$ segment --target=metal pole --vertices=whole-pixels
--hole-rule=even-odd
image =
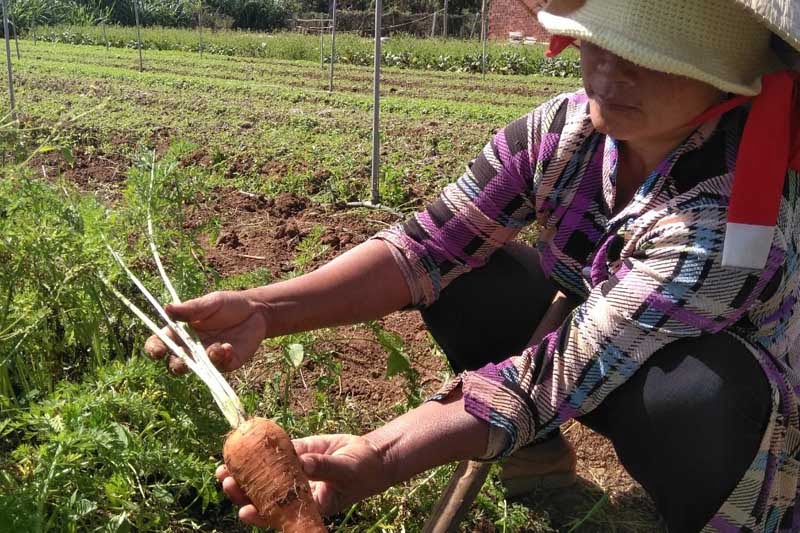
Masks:
[[[7,14],[6,0],[0,0],[2,4],[2,8],[3,22],[5,42],[7,61],[9,92],[11,113],[13,120],[17,119],[15,107],[15,99],[13,82],[12,65],[9,31],[9,22]]]
[[[431,35],[432,39],[435,35],[435,31],[437,15],[438,11],[434,11],[432,20]]]
[[[140,24],[138,10],[138,0],[133,0],[133,5],[134,9],[135,19],[137,30],[137,40],[139,59],[139,69],[141,73],[143,70],[142,46],[141,41]]]
[[[482,51],[482,79],[485,80],[486,70],[486,47],[487,36],[486,17],[486,0],[482,0],[481,11],[481,29]]]
[[[332,0],[331,31],[331,50],[330,59],[329,82],[329,92],[333,92],[334,65],[335,61],[335,47],[336,25],[336,0]]]
[[[16,24],[11,20],[9,21],[12,27],[15,43],[16,53],[18,60],[21,60],[20,53],[18,37]]]
[[[469,37],[470,41],[472,39],[474,35],[474,31],[480,18],[480,14],[476,13],[470,33]]]
[[[446,40],[448,36],[448,0],[444,0],[444,4],[443,11],[444,9],[443,18],[443,38]]]
[[[320,37],[320,66],[321,70],[324,70],[324,19],[322,15],[320,15],[319,27]]]
[[[372,194],[371,201],[374,206],[380,204],[379,181],[380,159],[380,131],[379,127],[380,101],[380,81],[381,55],[382,11],[382,0],[375,0],[375,28],[374,61],[373,100],[373,140],[371,177],[372,185]]]
[[[203,53],[204,45],[203,41],[202,24],[201,13],[199,10],[197,14],[198,21],[199,43],[199,49],[200,57],[202,58],[203,57]]]
[[[106,28],[106,24],[104,20],[101,24],[102,28],[103,36],[107,52],[109,50],[109,46],[110,44],[107,37]]]

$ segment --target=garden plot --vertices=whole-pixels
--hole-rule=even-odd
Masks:
[[[369,189],[370,114],[369,69],[342,67],[333,95],[327,94],[319,64],[248,58],[199,57],[192,53],[148,51],[146,73],[138,74],[135,51],[23,42],[23,60],[17,66],[23,135],[5,135],[6,158],[48,141],[53,148],[34,155],[18,172],[56,184],[61,176],[95,210],[111,214],[120,249],[137,271],[152,271],[153,265],[139,254],[142,209],[135,195],[145,159],[154,151],[171,204],[164,204],[162,253],[171,272],[185,270],[183,295],[266,283],[307,272],[397,220],[383,211],[344,209],[344,202],[367,198]],[[49,387],[32,391],[15,384],[16,399],[5,402],[0,419],[0,463],[0,524],[23,511],[39,524],[72,522],[79,531],[111,523],[146,530],[238,530],[230,504],[220,498],[213,484],[213,466],[221,457],[221,417],[207,409],[192,410],[203,394],[190,377],[174,380],[138,355],[145,332],[119,317],[120,346],[88,346],[82,354],[104,349],[106,361],[84,366],[81,355],[61,353],[52,346],[42,357],[70,362],[70,371],[55,375]],[[396,313],[376,323],[295,335],[266,342],[252,362],[231,378],[249,412],[274,417],[294,436],[323,432],[363,432],[420,402],[447,378],[446,363],[415,313]],[[444,184],[454,179],[497,129],[553,94],[577,88],[579,80],[489,76],[485,85],[476,76],[389,70],[384,81],[382,199],[405,214],[422,207]],[[659,528],[650,502],[617,464],[611,444],[577,425],[566,430],[577,446],[582,484],[574,491],[535,494],[520,505],[507,505],[493,475],[463,525],[467,531],[566,531],[579,524],[581,531],[653,531]],[[445,466],[360,505],[333,521],[331,530],[419,529],[452,469]],[[59,419],[87,425],[118,448],[121,431],[131,447],[124,461],[66,438],[70,427],[59,429]],[[151,418],[172,417],[181,421],[148,429],[146,419],[126,414],[108,390],[123,390],[129,404],[141,403]],[[387,358],[393,353],[408,356],[410,368],[386,378]],[[161,468],[146,448],[191,457]],[[46,484],[49,464],[60,464],[58,494]],[[59,398],[87,407],[83,415],[70,418]],[[0,278],[5,295],[11,278]],[[6,190],[0,208],[15,194]],[[0,321],[0,356],[5,348]],[[158,508],[144,502],[157,496]],[[94,461],[102,454],[105,471]]]

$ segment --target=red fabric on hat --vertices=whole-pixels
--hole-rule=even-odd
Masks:
[[[791,108],[792,119],[792,138],[793,140],[791,153],[790,168],[800,173],[800,72],[794,74],[795,79],[793,104]]]
[[[791,129],[794,88],[794,78],[787,70],[767,75],[762,78],[762,91],[754,100],[743,134],[737,159],[735,176],[728,214],[728,221],[734,223],[774,226],[777,220],[785,177],[789,165],[792,145]]]
[[[551,37],[549,42],[549,46],[545,53],[545,57],[551,58],[555,57],[561,53],[562,51],[575,42],[575,38],[556,35]]]

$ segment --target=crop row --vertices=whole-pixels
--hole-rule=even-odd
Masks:
[[[205,32],[202,41],[198,32],[182,29],[153,27],[142,29],[142,48],[148,50],[202,51],[220,55],[315,61],[320,61],[320,40],[318,36],[293,33],[264,34],[234,31]],[[401,68],[439,71],[476,73],[482,71],[482,53],[480,44],[476,41],[427,39],[407,37],[391,37],[382,50],[383,65]],[[525,75],[536,74],[561,77],[580,76],[580,67],[575,52],[566,53],[562,58],[548,59],[544,57],[542,45],[528,46],[492,43],[487,54],[487,72],[502,74]],[[36,30],[36,38],[51,42],[73,44],[106,45],[117,48],[136,48],[138,44],[135,28],[86,26],[63,26]],[[373,41],[351,34],[337,34],[336,61],[340,63],[367,66],[373,65]],[[327,61],[326,54],[322,54],[322,60]]]

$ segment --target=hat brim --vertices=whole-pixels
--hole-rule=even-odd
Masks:
[[[592,24],[597,26],[594,31],[575,19],[556,15],[543,10],[538,13],[539,22],[552,34],[586,40],[619,56],[633,63],[649,69],[676,75],[685,76],[707,83],[727,92],[750,96],[757,95],[761,89],[760,78],[755,79],[752,84],[746,85],[734,82],[724,77],[701,69],[694,65],[691,57],[683,58],[665,54],[643,42],[634,41],[622,32],[608,27],[601,27],[597,21]]]
[[[784,41],[793,48],[796,53],[800,54],[800,3],[796,0],[734,0],[738,4],[746,9]]]

